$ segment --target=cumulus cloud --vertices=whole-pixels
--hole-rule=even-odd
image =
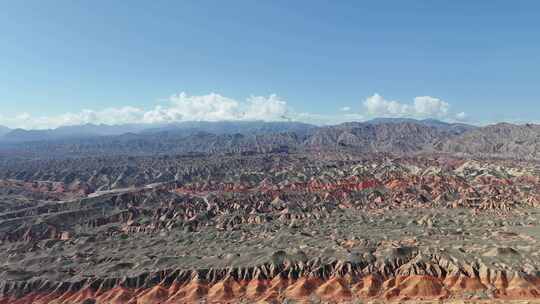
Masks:
[[[160,124],[187,121],[259,120],[268,121],[292,120],[318,124],[333,124],[348,121],[361,121],[375,117],[403,117],[424,118],[431,117],[445,120],[464,121],[468,118],[464,112],[450,113],[450,104],[438,98],[427,96],[415,97],[411,103],[403,103],[398,101],[388,100],[379,94],[375,94],[365,99],[362,104],[363,111],[355,111],[349,106],[340,107],[338,113],[328,113],[320,114],[293,111],[286,101],[274,94],[267,96],[251,96],[243,100],[239,100],[214,93],[192,96],[183,92],[171,96],[154,107],[147,109],[129,106],[108,108],[95,110],[86,109],[79,112],[48,116],[37,116],[26,113],[10,116],[0,116],[0,124],[16,128],[34,129],[55,128],[61,126],[87,124],[106,124],[111,125],[141,123],[152,124]]]
[[[402,117],[425,118],[429,117],[443,119],[449,118],[450,112],[450,104],[438,98],[427,96],[423,96],[415,97],[412,103],[408,104],[397,101],[387,100],[379,94],[374,94],[364,100],[363,105],[366,111],[369,116],[386,117]]]
[[[437,98],[432,97],[428,96],[422,96],[420,97],[415,97],[413,107],[415,115],[427,117],[425,116],[447,117],[450,105],[446,102]]]
[[[258,96],[253,96],[247,99],[248,105],[246,112],[244,113],[245,119],[256,120],[279,120],[284,119],[288,115],[290,111],[288,107],[286,102],[282,100],[274,94],[273,94],[268,97]]]
[[[154,110],[145,113],[145,117],[144,122],[148,123],[163,122],[168,122],[194,120],[214,121],[231,120],[281,120],[290,111],[286,101],[280,99],[277,95],[273,94],[269,96],[252,96],[248,98],[243,102],[214,93],[200,96],[190,96],[185,93],[180,94],[169,97],[170,106],[166,108],[157,106]]]
[[[34,129],[55,128],[60,126],[77,125],[91,123],[116,124],[139,123],[144,115],[145,111],[134,107],[121,107],[119,108],[107,108],[99,111],[85,109],[77,113],[68,113],[52,116],[33,116],[27,113],[19,114],[12,118],[6,117],[0,117],[0,124],[6,125],[11,127],[20,128]]]
[[[89,123],[113,125],[135,123],[168,123],[184,121],[257,120],[273,121],[286,119],[290,111],[286,101],[273,94],[269,96],[252,96],[243,101],[239,101],[214,93],[197,96],[191,96],[183,92],[169,97],[167,105],[158,105],[148,110],[130,106],[115,108],[108,108],[100,110],[83,110],[77,113],[68,113],[51,116],[32,116],[26,112],[11,118],[0,116],[0,123],[11,127],[32,129],[55,128],[60,126],[85,124]]]
[[[464,112],[459,112],[461,113],[457,113],[456,116],[455,116],[458,121],[463,121],[467,120],[467,114]]]
[[[385,99],[380,95],[376,93],[372,96],[368,97],[363,104],[367,110],[367,114],[375,116],[399,116],[406,115],[410,106],[408,105],[402,104],[396,101],[389,101]]]
[[[190,96],[183,92],[177,95],[174,95],[169,98],[171,105],[168,110],[181,118],[192,120],[206,120],[210,121],[221,120],[230,120],[239,119],[241,115],[240,104],[239,102],[233,99],[225,97],[215,93],[211,93],[207,95],[197,96]]]

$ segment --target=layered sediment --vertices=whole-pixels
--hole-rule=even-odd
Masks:
[[[388,301],[459,300],[473,301],[540,299],[540,211],[539,207],[540,181],[537,165],[499,160],[475,161],[452,158],[416,158],[323,161],[291,156],[263,162],[254,155],[252,160],[223,159],[219,162],[188,161],[190,168],[176,169],[177,178],[155,181],[150,173],[142,178],[139,171],[94,170],[90,178],[71,180],[64,175],[51,175],[48,181],[33,182],[9,178],[0,181],[0,303],[245,303],[262,302],[353,303],[366,300]],[[134,180],[153,181],[134,186]]]
[[[334,303],[352,301],[356,299],[407,300],[436,300],[457,298],[474,300],[489,299],[528,299],[540,297],[540,280],[536,275],[517,271],[491,269],[483,263],[461,264],[451,257],[440,254],[423,254],[411,246],[388,249],[387,255],[373,261],[365,260],[355,261],[333,261],[327,263],[318,259],[302,261],[297,259],[303,254],[297,252],[290,254],[280,250],[272,255],[273,262],[251,267],[213,268],[193,270],[170,269],[140,274],[134,277],[87,278],[68,282],[58,282],[43,280],[5,281],[0,284],[2,295],[0,303],[111,303],[186,303],[204,301],[212,303],[269,302],[281,302],[286,299],[302,301],[320,301]]]

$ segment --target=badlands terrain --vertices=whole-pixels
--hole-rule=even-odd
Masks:
[[[0,303],[345,303],[443,301],[453,302],[534,301],[540,297],[540,126],[501,124],[483,127],[428,121],[379,120],[366,123],[353,123],[324,127],[292,123],[196,124],[118,134],[60,133],[56,130],[26,134],[24,130],[11,130],[0,143]]]

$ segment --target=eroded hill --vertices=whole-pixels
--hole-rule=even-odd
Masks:
[[[258,155],[152,157],[15,161],[3,172],[0,195],[0,284],[3,303],[226,303],[302,301],[336,303],[378,299],[388,301],[455,299],[471,300],[508,299],[535,299],[540,293],[538,246],[540,217],[538,164],[530,161],[502,160],[476,160],[437,155],[399,158],[381,155],[313,154],[267,153]]]

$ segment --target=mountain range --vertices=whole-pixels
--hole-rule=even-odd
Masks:
[[[211,122],[185,122],[162,125],[146,125],[140,124],[113,126],[92,124],[64,127],[48,130],[29,130],[0,128],[3,134],[0,138],[0,151],[15,151],[25,155],[35,155],[55,157],[68,156],[130,155],[204,153],[256,153],[315,150],[338,151],[343,150],[359,153],[375,153],[384,152],[398,154],[405,154],[430,152],[480,156],[492,156],[510,158],[540,158],[540,126],[531,124],[521,125],[502,123],[481,127],[458,123],[448,123],[431,119],[423,120],[387,118],[379,118],[364,122],[350,122],[329,126],[318,126],[296,122],[231,121]]]
[[[3,126],[0,125],[0,139],[6,134],[12,131],[10,128]]]
[[[246,133],[259,134],[285,132],[295,132],[302,133],[316,126],[297,122],[274,122],[252,121],[219,121],[215,122],[199,121],[188,122],[169,123],[167,124],[125,124],[121,125],[89,124],[69,126],[64,126],[53,129],[38,130],[10,129],[6,127],[0,126],[0,141],[12,143],[17,143],[39,141],[78,139],[85,139],[106,136],[115,136],[131,134],[135,134],[146,135],[166,132],[181,135],[188,135],[199,132],[205,132],[215,134],[233,134],[238,133],[242,134]]]

